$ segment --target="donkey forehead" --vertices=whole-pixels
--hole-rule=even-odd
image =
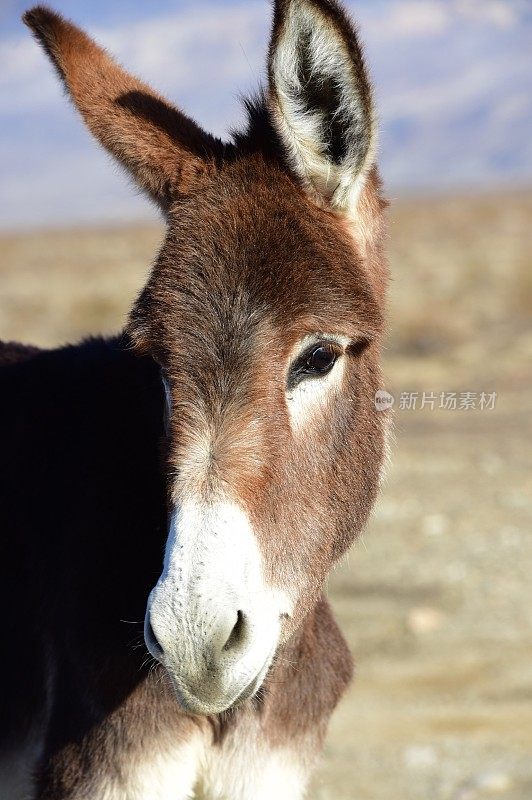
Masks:
[[[180,256],[200,257],[203,262],[214,262],[221,268],[225,267],[242,279],[246,271],[260,276],[265,267],[277,266],[278,276],[307,268],[322,266],[321,277],[327,276],[332,282],[334,272],[338,281],[347,277],[346,265],[357,270],[358,262],[356,244],[336,215],[316,206],[285,171],[273,164],[264,163],[259,157],[243,159],[235,165],[231,163],[215,171],[203,185],[203,189],[176,206],[170,212],[171,242],[181,250]]]
[[[380,316],[355,240],[334,216],[310,203],[298,187],[279,170],[264,168],[250,175],[241,169],[214,177],[204,192],[172,208],[168,234],[146,293],[153,313],[164,313],[173,320],[172,332],[194,330],[231,338],[250,331],[258,325],[270,327],[270,334],[280,330],[287,341],[314,332],[334,332],[350,336],[373,335],[380,326]]]

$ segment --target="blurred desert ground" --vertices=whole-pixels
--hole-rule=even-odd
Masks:
[[[390,213],[390,248],[393,279],[390,296],[390,329],[385,357],[386,386],[398,399],[402,391],[498,392],[495,410],[395,410],[395,440],[388,477],[367,532],[330,580],[330,595],[357,662],[357,678],[333,719],[322,765],[310,796],[316,800],[471,800],[496,797],[512,800],[532,799],[532,442],[532,192],[394,201]],[[89,333],[117,331],[145,275],[162,234],[158,227],[143,225],[117,229],[86,229],[5,235],[0,238],[0,337],[50,345],[74,340]]]

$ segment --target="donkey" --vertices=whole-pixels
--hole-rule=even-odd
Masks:
[[[385,205],[375,164],[375,114],[364,60],[351,22],[335,0],[275,0],[266,89],[247,105],[247,125],[224,144],[121,68],[85,33],[46,7],[29,10],[23,18],[45,50],[91,132],[159,206],[167,221],[166,235],[151,272],[120,335],[47,351],[8,342],[0,347],[0,466],[1,594],[5,654],[1,660],[0,795],[7,800],[184,800],[191,797],[233,800],[296,800],[303,797],[332,712],[351,679],[352,659],[323,594],[327,575],[364,526],[376,495],[385,446],[386,414],[375,409],[387,271],[383,251]]]

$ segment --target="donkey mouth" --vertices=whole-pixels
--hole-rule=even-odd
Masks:
[[[255,695],[263,683],[270,669],[280,641],[280,626],[270,633],[268,645],[257,636],[252,644],[248,642],[243,652],[233,655],[230,639],[228,652],[223,647],[221,657],[219,652],[193,652],[189,642],[188,653],[182,642],[180,647],[162,648],[152,628],[149,612],[146,616],[144,635],[147,648],[154,659],[160,663],[169,678],[172,688],[183,711],[188,714],[206,716],[218,714],[241,705]],[[265,652],[264,644],[270,648]]]
[[[233,702],[229,708],[234,708],[241,705],[256,694],[263,684],[266,677],[271,667],[276,648],[274,648],[268,657],[260,671],[242,691]]]
[[[215,697],[216,692],[210,684],[207,678],[200,683],[201,690],[193,691],[183,685],[175,675],[167,669],[176,696],[180,705],[185,712],[197,716],[207,716],[219,714],[234,708],[238,708],[255,695],[261,687],[270,669],[276,648],[274,647],[261,667],[251,680],[242,687],[235,689],[220,697]]]

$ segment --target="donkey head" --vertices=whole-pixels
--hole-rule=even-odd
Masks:
[[[183,707],[194,713],[217,713],[252,695],[260,686],[279,647],[294,634],[321,593],[330,567],[346,550],[366,520],[376,492],[383,455],[385,416],[374,408],[386,273],[382,252],[382,203],[374,164],[375,124],[370,90],[359,44],[346,15],[333,0],[276,0],[268,65],[268,89],[249,107],[248,128],[225,146],[127,72],[81,31],[48,9],[36,8],[24,18],[46,50],[91,131],[160,206],[167,220],[167,234],[149,279],[132,310],[126,331],[134,347],[158,361],[166,392],[169,505],[169,531],[162,573],[148,600],[144,638],[151,653],[167,668]]]

